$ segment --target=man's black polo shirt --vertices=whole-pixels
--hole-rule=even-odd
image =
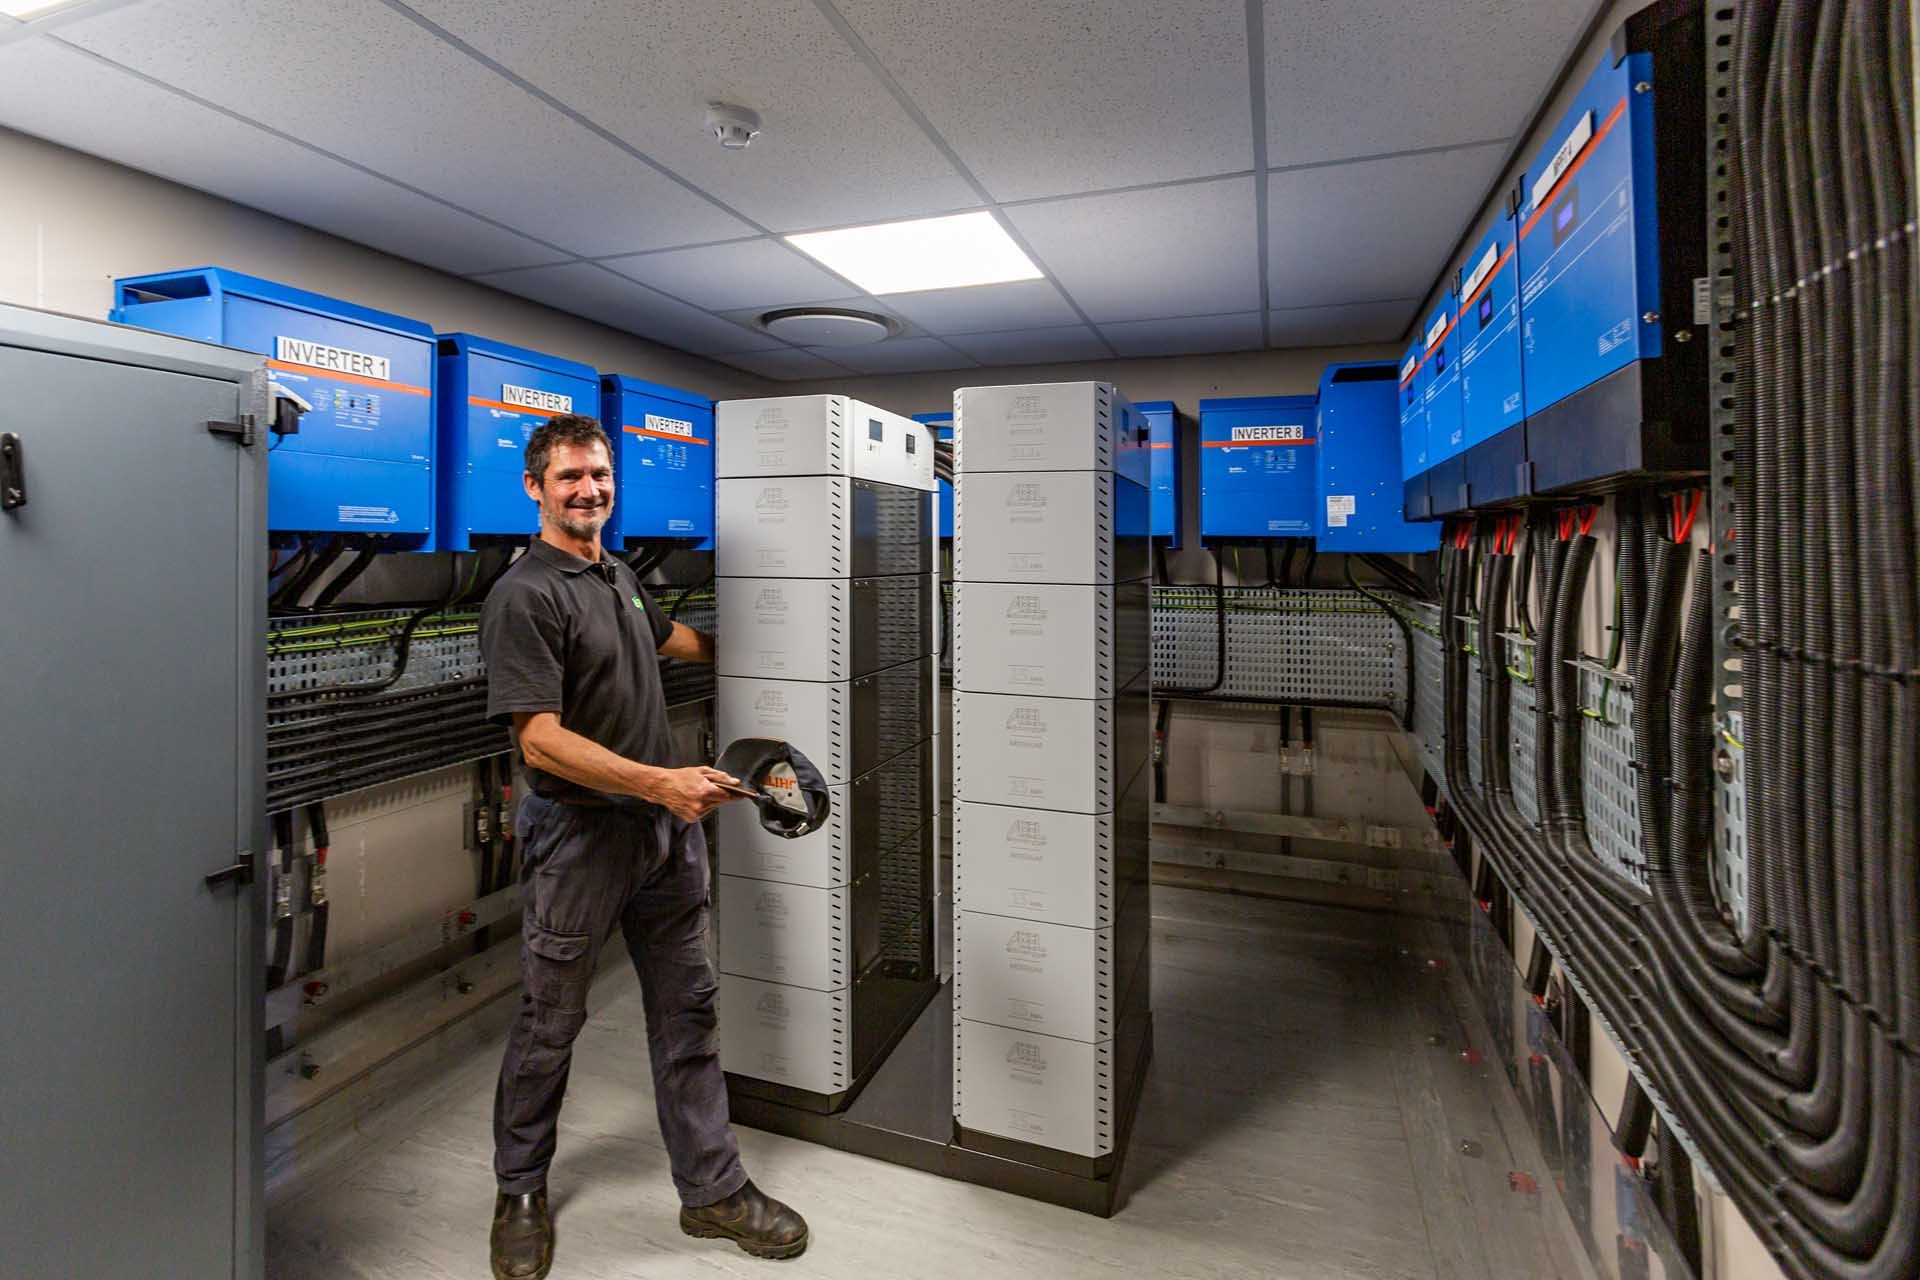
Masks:
[[[634,761],[671,768],[674,754],[656,655],[674,626],[626,565],[608,555],[590,563],[537,537],[488,594],[482,613],[480,637],[488,675],[488,717],[510,725],[513,712],[558,712],[562,726]],[[630,797],[612,797],[526,765],[529,784],[538,795],[575,804],[641,803]]]

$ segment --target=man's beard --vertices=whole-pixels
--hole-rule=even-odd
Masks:
[[[587,540],[597,537],[610,516],[609,505],[603,504],[590,509],[567,507],[554,517],[554,522],[559,529],[571,537]]]

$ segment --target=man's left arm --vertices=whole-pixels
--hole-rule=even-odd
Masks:
[[[714,660],[714,642],[712,636],[675,621],[669,634],[657,649],[661,657],[711,664]]]

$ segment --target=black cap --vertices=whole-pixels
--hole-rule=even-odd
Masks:
[[[741,738],[729,743],[713,766],[740,780],[758,806],[762,827],[787,839],[810,834],[826,822],[831,812],[830,792],[820,772],[803,754],[784,741],[766,738]]]

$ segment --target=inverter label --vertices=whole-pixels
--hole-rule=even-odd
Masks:
[[[680,420],[649,413],[645,415],[644,423],[646,431],[688,438],[693,436],[693,424],[689,421]]]
[[[390,362],[388,358],[280,335],[276,340],[276,358],[286,363],[384,381],[390,380]]]
[[[1490,244],[1482,258],[1466,279],[1462,287],[1462,297],[1470,298],[1491,273],[1498,260],[1498,244]]]
[[[1593,112],[1587,111],[1581,118],[1532,187],[1533,206],[1538,209],[1593,135]]]
[[[573,400],[571,396],[503,383],[501,398],[506,404],[559,414],[572,412]]]
[[[1283,442],[1304,442],[1304,426],[1300,424],[1280,424],[1275,425],[1239,426],[1231,428],[1231,441],[1237,443]]]

